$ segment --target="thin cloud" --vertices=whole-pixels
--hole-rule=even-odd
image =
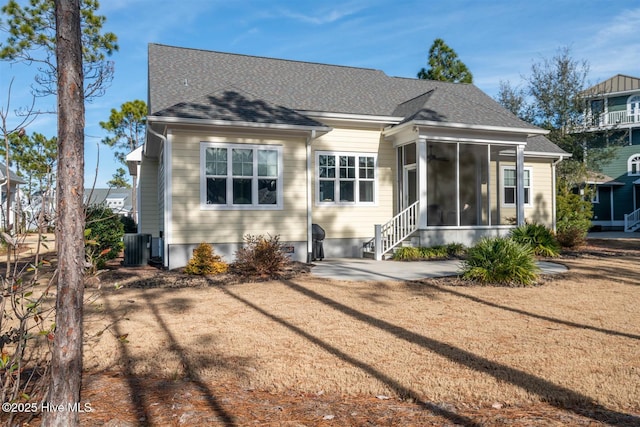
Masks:
[[[347,17],[352,16],[360,12],[367,7],[363,4],[353,3],[349,3],[341,7],[328,10],[319,10],[311,14],[295,12],[288,9],[280,9],[280,15],[287,18],[299,21],[304,23],[316,25],[322,25],[334,23]]]

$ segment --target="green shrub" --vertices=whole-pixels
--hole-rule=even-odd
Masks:
[[[283,274],[291,262],[282,245],[279,240],[279,236],[270,236],[267,238],[262,235],[244,235],[245,246],[236,252],[236,258],[231,267],[236,273],[247,276],[273,277],[277,277]]]
[[[573,187],[562,178],[558,183],[557,206],[557,214],[556,237],[559,243],[564,247],[575,247],[584,244],[588,230],[591,228],[591,220],[593,213],[593,207],[591,202],[583,195],[575,193]]]
[[[124,229],[124,233],[137,233],[137,226],[133,218],[126,216],[122,216],[121,215],[120,220],[123,224]]]
[[[531,247],[527,245],[522,245],[509,238],[485,238],[467,251],[467,257],[463,264],[463,278],[485,284],[496,284],[510,286],[532,285],[537,279],[539,270]]]
[[[451,243],[446,246],[447,253],[449,257],[456,258],[460,258],[466,255],[467,249],[463,244],[459,243]]]
[[[466,249],[464,245],[457,243],[445,245],[438,245],[431,247],[401,247],[396,249],[392,259],[398,261],[408,261],[427,260],[440,259],[459,258],[463,256],[466,251]]]
[[[416,247],[400,247],[396,248],[393,254],[392,259],[398,261],[413,261],[422,259],[422,255],[420,249]]]
[[[123,240],[124,228],[119,216],[113,213],[113,211],[104,205],[92,205],[87,208],[86,212],[85,235],[85,250],[87,259],[92,265],[94,269],[103,269],[107,261],[116,258],[124,248]]]
[[[444,259],[448,257],[448,252],[445,246],[438,245],[431,247],[421,247],[420,252],[423,259]]]
[[[546,257],[555,257],[559,255],[560,251],[560,246],[555,237],[552,231],[543,225],[539,224],[525,224],[511,231],[510,236],[513,240],[521,244],[530,245],[535,255]]]
[[[223,261],[220,256],[214,254],[212,246],[206,243],[201,243],[194,251],[192,258],[189,261],[184,271],[186,274],[197,275],[213,275],[225,273],[228,271],[228,264]]]

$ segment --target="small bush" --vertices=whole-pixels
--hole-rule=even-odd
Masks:
[[[124,233],[137,233],[137,226],[133,218],[126,216],[120,216],[120,220],[123,224],[124,229]]]
[[[467,258],[463,263],[463,279],[479,282],[485,284],[495,284],[513,286],[531,285],[537,280],[539,269],[536,264],[532,248],[527,245],[522,245],[509,238],[485,238],[467,251]]]
[[[193,256],[189,261],[184,271],[186,274],[195,275],[213,275],[225,273],[228,269],[228,264],[223,261],[220,256],[214,254],[212,246],[206,243],[201,243],[194,251]]]
[[[546,257],[555,257],[559,255],[560,251],[560,247],[552,231],[543,225],[537,224],[527,224],[518,227],[511,231],[510,235],[513,240],[521,244],[525,244],[530,245],[535,255]]]
[[[92,265],[94,270],[104,268],[107,261],[116,258],[124,248],[123,240],[124,228],[122,223],[118,215],[114,214],[112,210],[104,205],[94,205],[87,208],[86,213],[85,236],[85,250],[87,259]]]
[[[245,246],[236,252],[236,259],[232,265],[232,268],[236,273],[247,276],[277,277],[283,274],[286,268],[290,265],[291,261],[285,252],[282,244],[280,243],[279,236],[270,236],[267,238],[262,235],[244,235]]]
[[[593,215],[593,205],[585,196],[575,192],[573,186],[564,179],[560,179],[558,184],[557,205],[557,241],[564,247],[572,248],[584,244],[588,230],[592,227],[591,219]]]
[[[569,248],[574,248],[582,245],[585,243],[588,230],[584,225],[579,224],[577,225],[567,225],[561,228],[558,228],[558,232],[556,236],[558,242],[562,247]]]

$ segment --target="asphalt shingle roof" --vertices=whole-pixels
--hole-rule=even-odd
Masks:
[[[304,126],[323,126],[323,124],[287,108],[276,105],[261,99],[256,98],[239,90],[233,88],[229,90],[222,90],[189,102],[182,102],[155,113],[156,116],[220,120],[242,122],[281,124],[290,124]]]
[[[150,44],[149,49],[149,107],[151,115],[162,116],[318,126],[322,124],[305,116],[305,112],[323,112],[378,116],[399,117],[405,120],[424,120],[475,125],[537,130],[534,126],[519,119],[474,85],[394,77],[388,76],[380,70],[260,57]],[[531,147],[552,145],[547,139],[548,144],[535,144]]]
[[[16,174],[13,170],[9,169],[9,175],[10,181],[14,184],[25,184],[26,182]],[[4,181],[6,179],[6,175],[7,169],[5,164],[0,162],[0,180]]]

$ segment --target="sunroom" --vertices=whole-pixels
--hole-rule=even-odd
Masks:
[[[397,214],[386,223],[375,226],[375,239],[364,247],[378,260],[406,239],[423,246],[451,243],[472,244],[484,236],[498,236],[506,234],[515,226],[525,222],[525,208],[534,208],[535,202],[532,186],[535,164],[525,165],[525,148],[529,137],[533,136],[531,128],[523,129],[504,128],[489,126],[460,126],[439,122],[414,122],[386,129],[384,133],[385,138],[392,143],[396,151],[397,169]],[[548,166],[552,163],[547,159],[544,164]],[[546,133],[540,129],[539,134]]]

